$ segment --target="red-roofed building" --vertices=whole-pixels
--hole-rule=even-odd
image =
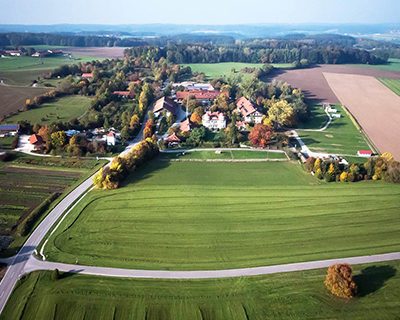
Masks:
[[[171,99],[167,97],[163,97],[159,99],[158,99],[155,104],[153,108],[153,112],[155,116],[156,117],[158,117],[164,110],[168,113],[172,113],[173,115],[177,115],[179,112],[179,106]]]
[[[262,122],[263,114],[262,114],[258,111],[257,110],[253,103],[246,98],[242,97],[237,100],[236,105],[237,107],[236,112],[242,115],[244,122],[249,123],[254,123],[258,124]]]
[[[84,79],[92,79],[93,77],[93,73],[83,73],[81,77]]]
[[[37,150],[41,149],[43,146],[44,142],[41,136],[36,134],[32,134],[29,138],[29,143],[34,146],[34,149]]]
[[[225,92],[221,92],[217,90],[212,90],[208,91],[204,90],[190,90],[188,91],[179,91],[176,93],[176,97],[178,101],[184,101],[184,100],[192,98],[201,101],[212,101],[216,99],[220,94],[228,94]]]
[[[371,150],[359,150],[357,153],[358,156],[361,157],[370,157],[374,154],[373,153]]]
[[[189,132],[191,130],[191,126],[190,121],[191,120],[187,119],[186,120],[181,122],[180,125],[180,131],[183,132]]]
[[[181,142],[181,139],[175,134],[177,133],[172,133],[172,134],[168,136],[168,137],[164,139],[165,142],[169,144],[176,144]]]
[[[225,129],[226,127],[226,119],[223,113],[221,112],[213,112],[207,111],[202,117],[202,122],[203,126],[211,130],[216,130]]]
[[[135,94],[133,90],[131,91],[114,91],[113,94],[121,97],[129,98],[133,99],[135,96]]]

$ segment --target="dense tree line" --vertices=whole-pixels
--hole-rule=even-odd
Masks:
[[[145,46],[135,47],[126,50],[126,53],[135,57],[151,57],[157,61],[163,57],[170,63],[209,63],[232,62],[261,63],[290,63],[299,62],[305,60],[312,64],[338,64],[349,63],[378,64],[387,62],[384,58],[380,58],[365,50],[349,47],[337,45],[321,45],[313,43],[306,44],[301,42],[289,41],[261,41],[256,43],[220,46],[208,44],[199,45],[175,44],[170,44],[164,47]]]

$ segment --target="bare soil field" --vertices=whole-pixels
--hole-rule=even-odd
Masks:
[[[51,89],[41,88],[26,87],[10,86],[0,85],[0,119],[5,116],[12,113],[16,112],[24,107],[25,101],[26,99],[34,97],[41,94]]]
[[[340,101],[353,115],[356,119],[380,152],[390,151],[398,161],[400,159],[400,145],[399,141],[400,133],[400,97],[389,89],[377,79],[372,76],[332,73],[323,73],[324,78]]]
[[[338,99],[328,84],[323,74],[324,73],[349,74],[370,76],[372,77],[383,78],[400,79],[400,72],[388,71],[371,68],[365,68],[346,65],[319,65],[315,67],[306,69],[284,70],[278,70],[272,75],[273,79],[282,80],[287,82],[293,86],[302,89],[308,99],[320,102],[339,103]]]
[[[124,56],[124,53],[125,47],[69,47],[64,49],[65,52],[69,52],[78,55],[86,56],[90,56],[102,58],[120,58]]]

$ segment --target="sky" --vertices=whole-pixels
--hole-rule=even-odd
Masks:
[[[400,23],[400,0],[274,0],[207,0],[193,1],[171,0],[49,0],[0,0],[0,24],[58,24],[62,23],[75,24],[141,24],[160,23],[183,24],[235,24],[290,23]]]

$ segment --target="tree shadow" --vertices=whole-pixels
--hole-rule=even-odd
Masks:
[[[363,297],[375,292],[384,286],[387,281],[388,280],[396,275],[397,270],[393,267],[388,265],[382,266],[371,266],[366,268],[362,270],[360,274],[354,276],[354,280],[357,285],[358,289],[358,296]]]
[[[84,271],[84,269],[71,269],[71,270],[63,272],[60,271],[59,274],[58,280],[66,279],[67,278],[72,277]]]

